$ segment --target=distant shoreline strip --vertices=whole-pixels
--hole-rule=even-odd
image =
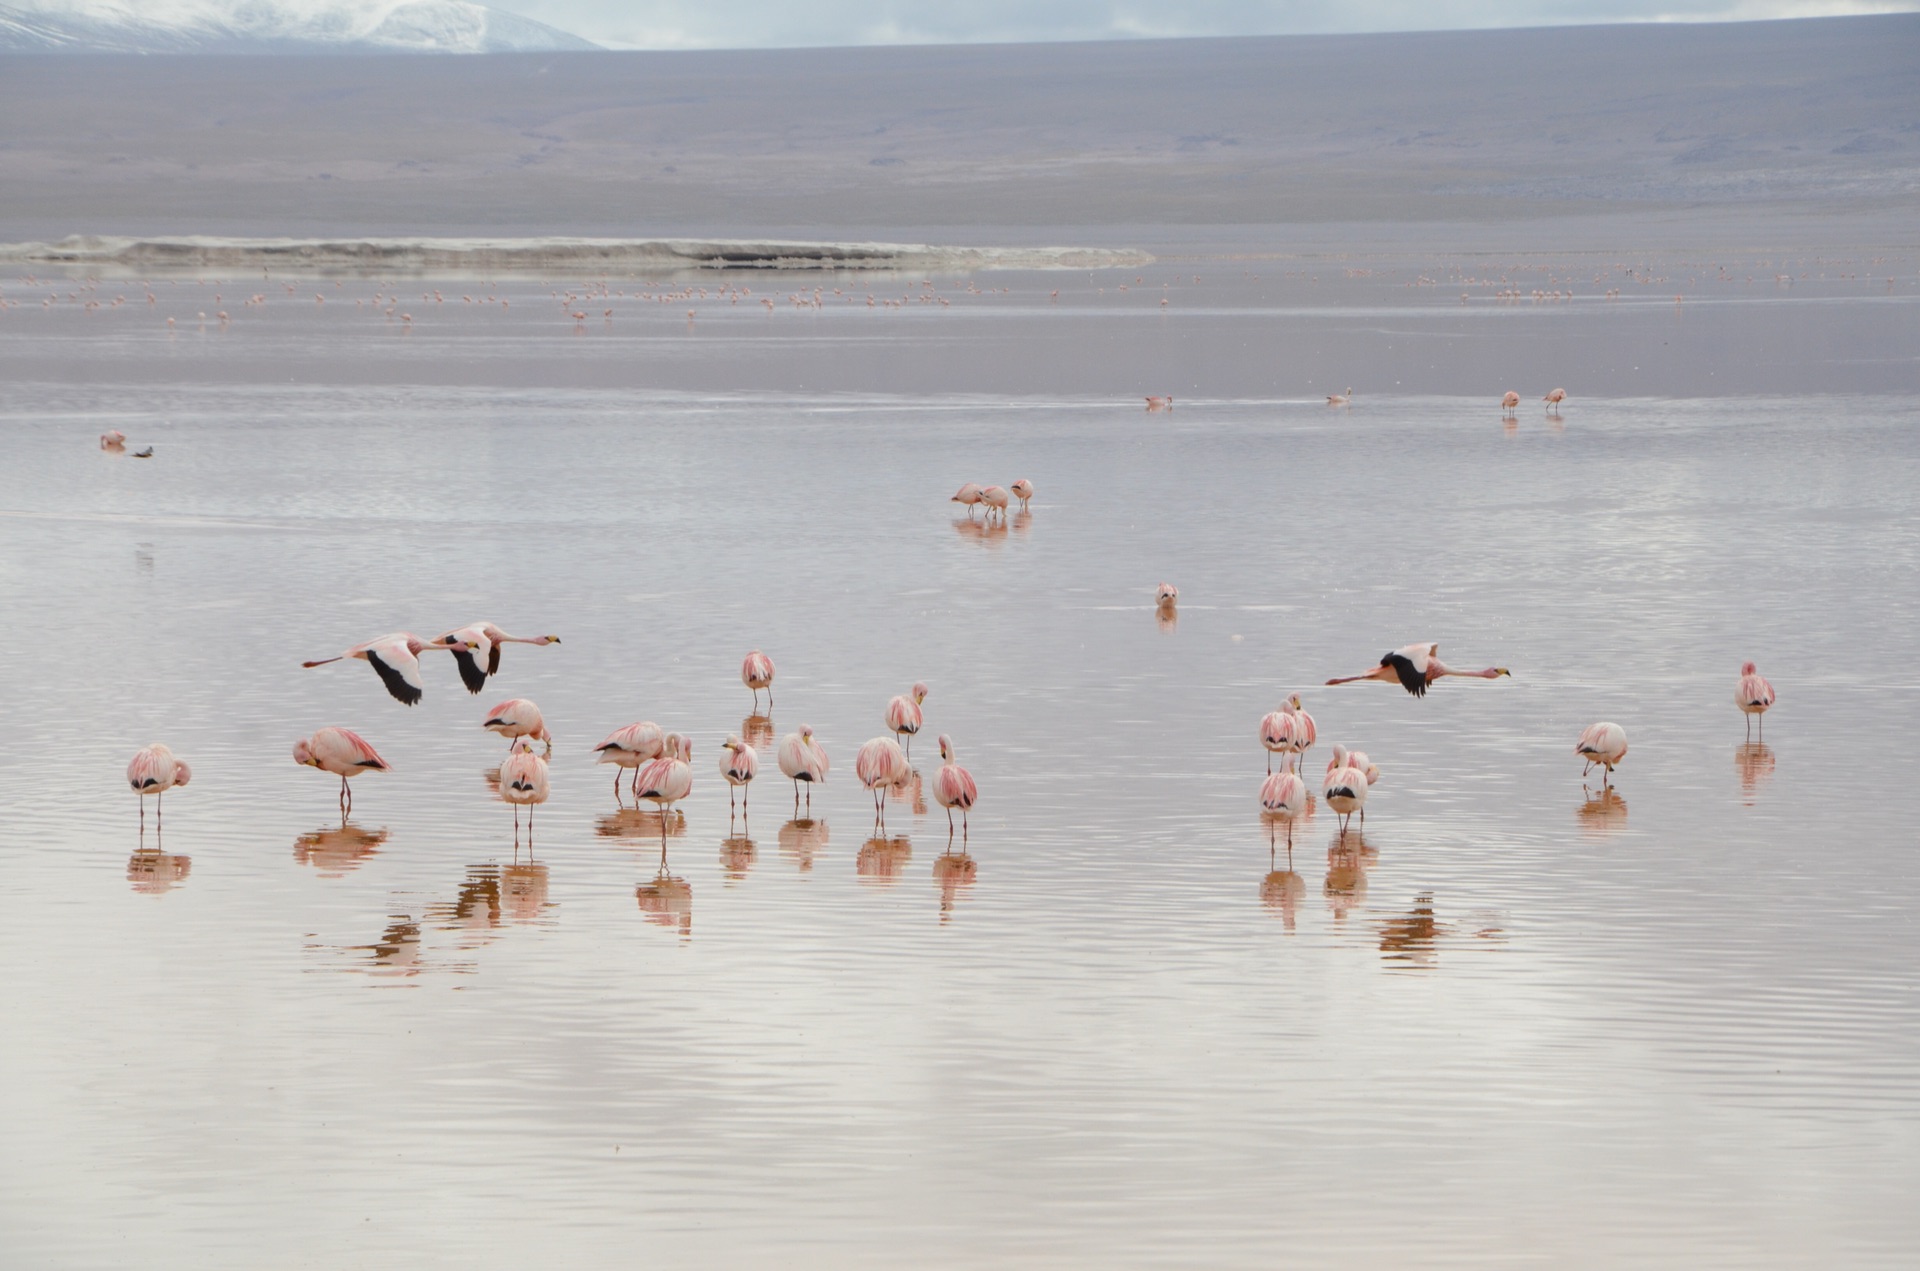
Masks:
[[[50,243],[0,244],[0,262],[140,271],[221,269],[482,274],[516,272],[610,272],[640,270],[903,270],[948,272],[993,269],[1026,270],[1136,268],[1151,263],[1154,257],[1142,251],[1075,247],[991,248],[864,242],[845,243],[766,240],[544,238],[507,239],[417,238],[315,239],[181,237],[156,238],[77,236]]]

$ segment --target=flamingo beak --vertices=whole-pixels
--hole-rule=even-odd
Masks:
[[[1499,675],[1509,677],[1513,676],[1509,668],[1497,668]]]

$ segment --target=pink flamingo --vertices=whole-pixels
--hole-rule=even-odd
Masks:
[[[987,508],[989,519],[997,514],[1003,521],[1009,505],[1009,492],[1004,488],[997,485],[990,485],[981,490],[981,502]]]
[[[1775,691],[1769,681],[1758,674],[1755,663],[1747,662],[1742,665],[1735,699],[1738,706],[1745,715],[1750,738],[1754,719],[1759,718],[1761,736],[1764,740],[1764,714],[1776,701]]]
[[[593,749],[599,754],[598,763],[610,763],[616,765],[614,788],[617,802],[621,801],[620,786],[623,771],[638,768],[643,764],[660,756],[663,749],[663,733],[658,725],[649,721],[642,721],[617,729]]]
[[[1150,395],[1145,398],[1147,413],[1160,413],[1170,411],[1173,404],[1173,398],[1169,395],[1156,396]]]
[[[722,776],[729,787],[730,821],[734,802],[734,789],[740,789],[743,812],[748,792],[747,788],[757,774],[757,755],[753,748],[740,740],[738,736],[730,735],[722,745],[719,767]]]
[[[1331,776],[1339,765],[1358,770],[1363,774],[1369,787],[1377,783],[1380,777],[1380,770],[1363,751],[1353,750],[1347,753],[1344,761],[1330,760],[1326,775]],[[1364,824],[1364,811],[1361,819]]]
[[[911,739],[923,726],[923,714],[921,706],[930,691],[924,683],[916,682],[912,687],[910,695],[897,695],[890,700],[885,713],[885,724],[899,737],[906,738],[906,753],[910,754]]]
[[[1327,680],[1328,686],[1368,680],[1399,683],[1413,696],[1422,697],[1432,683],[1445,676],[1490,679],[1512,675],[1508,668],[1492,667],[1479,671],[1453,670],[1440,661],[1437,656],[1438,643],[1422,643],[1405,646],[1382,657],[1378,666],[1362,674]]]
[[[973,482],[967,482],[962,485],[950,501],[963,504],[967,509],[968,517],[972,520],[974,510],[982,501],[982,487]]]
[[[1174,585],[1167,582],[1161,582],[1158,586],[1156,592],[1156,606],[1163,609],[1173,609],[1177,604],[1180,590]]]
[[[1261,743],[1268,752],[1268,774],[1273,774],[1273,755],[1295,753],[1294,718],[1283,711],[1276,710],[1265,715],[1260,723],[1259,734]]]
[[[1295,693],[1282,707],[1282,711],[1294,717],[1294,752],[1304,760],[1304,754],[1317,742],[1317,727],[1313,717],[1304,710],[1300,696]]]
[[[463,681],[470,692],[476,695],[483,690],[487,679],[499,673],[501,662],[501,646],[507,643],[521,643],[539,646],[561,643],[558,635],[545,635],[534,637],[520,637],[509,635],[493,623],[478,622],[438,635],[432,643],[449,648],[454,654]]]
[[[1287,827],[1287,844],[1290,854],[1293,823],[1305,816],[1308,794],[1306,784],[1294,769],[1295,759],[1290,755],[1283,760],[1280,772],[1271,772],[1263,783],[1260,792],[1260,802],[1265,816],[1286,822]]]
[[[101,449],[107,451],[119,451],[124,449],[126,441],[126,435],[121,430],[113,429],[100,435],[99,444]]]
[[[1602,786],[1610,786],[1611,772],[1620,762],[1628,750],[1626,734],[1619,724],[1602,721],[1589,726],[1582,734],[1575,748],[1575,753],[1584,759],[1583,778],[1597,763],[1606,771]]]
[[[347,659],[364,660],[374,669],[392,696],[408,706],[416,705],[425,694],[417,657],[418,653],[430,649],[452,650],[453,646],[426,641],[411,633],[399,632],[366,642],[331,658],[302,662],[303,667],[311,668]]]
[[[339,803],[343,817],[350,815],[352,806],[349,778],[367,771],[391,771],[391,767],[368,742],[350,730],[338,727],[324,727],[311,736],[295,742],[292,753],[296,764],[312,767],[341,777]]]
[[[1521,400],[1518,392],[1509,390],[1504,395],[1502,401],[1503,410],[1510,415],[1518,406]]]
[[[803,724],[797,732],[787,735],[782,741],[777,752],[777,763],[782,774],[795,783],[795,816],[799,814],[801,797],[800,790],[801,783],[807,783],[807,810],[810,817],[811,785],[825,782],[830,765],[824,749],[815,742],[812,727]]]
[[[1034,490],[1032,483],[1024,478],[1014,480],[1009,488],[1012,495],[1019,500],[1023,511],[1028,511],[1030,500],[1033,496]]]
[[[1566,399],[1567,395],[1565,388],[1554,388],[1541,399],[1547,404],[1547,412],[1557,414],[1560,403]]]
[[[1353,390],[1349,386],[1343,394],[1330,394],[1325,397],[1328,407],[1348,407],[1351,403]]]
[[[691,756],[692,750],[690,739],[676,733],[668,735],[664,742],[664,754],[642,766],[635,776],[635,797],[653,802],[662,814],[662,841],[664,852],[666,815],[674,805],[690,793],[692,782]]]
[[[889,790],[906,787],[912,780],[912,769],[899,743],[891,738],[875,738],[864,744],[857,753],[855,771],[863,786],[874,794],[877,825],[884,829],[884,806],[886,794]]]
[[[942,735],[938,738],[938,749],[943,763],[935,775],[933,786],[935,801],[948,812],[950,839],[953,833],[952,811],[957,808],[962,812],[962,837],[966,839],[968,828],[968,813],[977,801],[977,784],[969,771],[955,762],[954,748],[949,737]]]
[[[490,709],[483,727],[509,739],[528,737],[545,742],[545,754],[551,755],[552,739],[537,705],[527,699],[516,698],[505,701]]]
[[[1333,755],[1333,761],[1323,786],[1322,797],[1328,805],[1341,819],[1340,833],[1344,836],[1353,813],[1360,812],[1364,821],[1364,807],[1368,792],[1368,783],[1364,771],[1350,766],[1347,761],[1347,752],[1344,746],[1335,745]]]
[[[502,799],[514,805],[516,844],[518,839],[519,820],[518,811],[520,806],[528,806],[528,830],[531,843],[534,806],[547,801],[550,791],[547,761],[541,756],[533,753],[531,740],[526,735],[515,738],[508,756],[500,768],[499,788]]]
[[[156,818],[157,824],[163,814],[162,797],[167,790],[187,785],[191,778],[191,770],[185,762],[179,759],[163,743],[155,743],[135,753],[125,772],[130,786],[140,798],[141,823],[144,827],[144,800],[149,793],[156,797]]]
[[[772,704],[771,687],[775,674],[774,664],[764,653],[757,649],[750,652],[743,661],[740,672],[743,683],[753,690],[755,710],[759,708],[758,698],[759,690],[768,690],[768,707]]]

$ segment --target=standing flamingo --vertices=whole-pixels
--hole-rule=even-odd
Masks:
[[[610,763],[616,765],[614,788],[617,802],[621,800],[620,785],[624,770],[636,769],[645,763],[660,756],[663,748],[663,735],[659,726],[651,721],[641,721],[616,730],[594,748],[599,755],[598,763]]]
[[[774,664],[764,653],[757,649],[747,654],[742,664],[740,673],[743,683],[754,691],[754,706],[756,713],[759,708],[758,696],[761,689],[768,691],[768,707],[772,706],[771,687],[775,674]]]
[[[493,623],[477,622],[436,636],[432,643],[447,647],[453,652],[463,681],[470,692],[476,695],[483,690],[488,678],[499,673],[501,664],[501,646],[507,643],[522,643],[539,646],[561,643],[558,635],[545,635],[534,637],[520,637],[509,635]]]
[[[1294,693],[1282,707],[1282,711],[1294,717],[1294,752],[1299,755],[1304,763],[1305,754],[1317,742],[1317,727],[1313,717],[1303,709],[1301,697]]]
[[[1172,609],[1177,605],[1179,594],[1178,588],[1173,584],[1166,582],[1161,582],[1156,589],[1156,606],[1163,609]]]
[[[531,740],[524,735],[515,738],[507,759],[500,765],[499,786],[501,798],[514,806],[516,844],[518,839],[519,820],[518,811],[520,806],[528,806],[528,831],[531,842],[534,806],[547,801],[550,791],[547,760],[533,752]]]
[[[1420,643],[1406,646],[1382,656],[1378,666],[1365,673],[1327,680],[1328,686],[1367,680],[1390,682],[1398,681],[1409,693],[1417,697],[1424,696],[1429,685],[1445,676],[1490,679],[1512,675],[1508,668],[1494,667],[1479,671],[1453,670],[1440,661],[1437,656],[1438,643]]]
[[[987,508],[989,520],[997,515],[1003,520],[1009,505],[1009,492],[1004,488],[997,485],[990,485],[981,490],[981,503]]]
[[[339,803],[343,818],[351,814],[352,800],[348,779],[367,771],[391,771],[391,765],[381,757],[373,747],[357,734],[348,729],[330,726],[322,728],[311,736],[295,743],[292,753],[296,763],[341,776]]]
[[[807,783],[807,812],[810,817],[811,784],[825,783],[829,765],[824,749],[815,742],[812,727],[803,724],[797,732],[787,735],[782,741],[777,752],[777,763],[781,773],[794,783],[796,818],[800,808],[800,784]]]
[[[757,755],[753,748],[731,734],[722,745],[719,767],[722,776],[729,787],[730,811],[730,822],[734,803],[734,790],[739,788],[744,811],[749,785],[757,774]]]
[[[1735,700],[1740,709],[1746,716],[1749,738],[1756,716],[1760,721],[1760,734],[1764,740],[1764,714],[1776,701],[1775,691],[1769,681],[1758,674],[1755,663],[1747,662],[1742,665]]]
[[[125,449],[126,435],[120,430],[114,429],[101,434],[99,441],[100,449],[108,451],[120,451]]]
[[[331,658],[302,662],[303,667],[311,668],[346,659],[364,660],[372,667],[395,699],[409,706],[417,704],[425,694],[417,657],[419,652],[434,648],[450,651],[456,646],[432,643],[408,632],[399,632],[366,642]],[[469,641],[467,648],[478,647]]]
[[[1348,764],[1346,747],[1336,744],[1333,754],[1333,761],[1323,786],[1322,796],[1328,806],[1341,817],[1340,833],[1344,836],[1352,816],[1356,811],[1363,812],[1368,792],[1368,783],[1364,771],[1352,767]]]
[[[1547,411],[1551,414],[1557,414],[1560,403],[1566,399],[1567,394],[1565,389],[1555,387],[1541,399],[1547,404]]]
[[[1172,410],[1173,397],[1169,395],[1158,396],[1150,395],[1145,398],[1146,404],[1146,412],[1151,413],[1160,413]]]
[[[955,762],[954,749],[949,737],[942,735],[938,738],[938,748],[943,764],[935,775],[933,786],[934,800],[948,812],[950,839],[953,831],[952,811],[957,808],[962,812],[962,834],[964,842],[968,829],[968,813],[977,800],[978,792],[976,783],[969,771]]]
[[[1296,753],[1295,717],[1283,710],[1276,710],[1265,715],[1260,723],[1259,734],[1261,743],[1268,752],[1268,774],[1273,774],[1273,755]]]
[[[1509,390],[1504,395],[1502,401],[1503,410],[1510,415],[1518,406],[1520,402],[1520,395],[1515,391]]]
[[[862,785],[874,794],[877,825],[884,829],[884,806],[886,794],[891,789],[906,787],[912,780],[912,769],[899,743],[891,738],[875,738],[864,744],[856,754],[855,772]]]
[[[1031,482],[1023,477],[1011,483],[1009,488],[1012,495],[1019,500],[1023,511],[1028,511],[1030,500],[1033,496],[1034,490]]]
[[[550,756],[552,749],[552,739],[537,705],[530,700],[516,698],[502,702],[490,709],[483,727],[509,739],[527,737],[545,742],[545,753]]]
[[[949,501],[961,503],[966,507],[969,519],[972,520],[974,510],[982,501],[982,487],[973,482],[966,482]]]
[[[1326,396],[1327,405],[1331,407],[1349,407],[1351,403],[1353,390],[1350,386],[1341,394],[1330,394]]]
[[[1305,815],[1308,794],[1305,782],[1294,769],[1295,759],[1290,755],[1282,761],[1281,770],[1268,776],[1261,786],[1260,801],[1264,814],[1271,818],[1284,821],[1287,826],[1287,844],[1290,852],[1294,822]]]
[[[662,757],[649,761],[638,770],[635,779],[635,797],[653,802],[662,814],[662,841],[664,852],[666,816],[674,804],[690,793],[692,783],[691,754],[691,740],[678,734],[669,734],[664,744],[665,752]]]
[[[1590,726],[1582,733],[1574,752],[1584,759],[1583,778],[1596,763],[1606,771],[1602,786],[1610,786],[1611,773],[1628,751],[1628,742],[1624,731],[1618,724],[1602,721]]]
[[[162,797],[167,790],[187,785],[191,778],[191,770],[185,762],[179,759],[163,743],[155,743],[135,753],[125,772],[130,786],[140,798],[141,823],[144,827],[144,800],[149,793],[156,797],[156,823],[163,814]]]
[[[907,753],[910,753],[911,738],[919,731],[923,723],[923,714],[921,706],[930,691],[924,683],[916,682],[912,687],[910,695],[897,695],[890,700],[885,713],[885,724],[899,737],[906,738]]]

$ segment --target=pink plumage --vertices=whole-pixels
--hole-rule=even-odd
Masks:
[[[769,704],[771,704],[770,688],[775,676],[775,667],[770,658],[761,651],[756,649],[747,654],[743,661],[740,672],[743,683],[754,691],[757,707],[759,690],[766,689],[769,693]]]
[[[910,740],[923,726],[924,719],[921,705],[928,695],[928,687],[923,683],[915,682],[909,695],[897,695],[889,701],[885,714],[886,726],[898,736],[909,739],[906,744],[910,747]]]
[[[951,836],[953,810],[961,811],[963,835],[967,829],[968,814],[979,798],[977,784],[969,771],[955,762],[955,750],[949,737],[942,735],[938,741],[942,765],[935,775],[933,783],[933,792],[936,803],[947,811]]]
[[[164,744],[155,743],[134,754],[127,768],[126,777],[133,792],[140,796],[141,819],[144,824],[144,798],[150,794],[156,796],[157,817],[162,806],[161,796],[169,789],[186,786],[191,778],[191,770],[185,762],[177,758]]]
[[[1615,723],[1603,721],[1591,725],[1583,731],[1574,751],[1586,761],[1583,776],[1596,764],[1602,766],[1606,773],[1605,782],[1610,784],[1611,772],[1629,750],[1624,728]]]
[[[1772,685],[1757,672],[1756,663],[1747,662],[1742,665],[1735,698],[1737,706],[1746,716],[1750,733],[1755,717],[1762,717],[1775,703],[1776,695]],[[1764,718],[1761,722],[1762,736],[1764,736]]]
[[[510,739],[531,738],[545,743],[547,753],[551,753],[552,741],[538,706],[528,699],[510,699],[495,706],[488,711],[483,727]]]

